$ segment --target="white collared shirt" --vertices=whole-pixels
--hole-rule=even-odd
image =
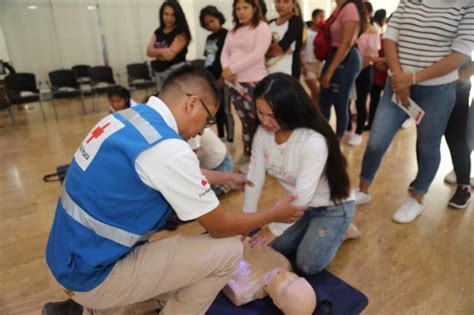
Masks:
[[[190,220],[195,219],[215,209],[220,203],[211,188],[207,180],[201,172],[199,162],[196,155],[185,141],[178,139],[169,139],[163,141],[144,151],[139,154],[135,162],[135,168],[141,180],[148,186],[160,192],[173,208],[178,216],[181,220]],[[163,101],[156,97],[152,96],[146,104],[159,113],[169,127],[178,132],[176,120],[169,109]]]

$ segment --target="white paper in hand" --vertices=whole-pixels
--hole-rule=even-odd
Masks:
[[[397,94],[393,94],[392,101],[394,103],[399,106],[402,110],[415,120],[416,124],[419,124],[424,116],[425,112],[423,109],[410,98],[407,100],[409,100],[409,104],[408,108],[402,105],[401,103],[397,102],[396,95]]]

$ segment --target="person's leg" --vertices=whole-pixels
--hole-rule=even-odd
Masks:
[[[352,130],[352,110],[351,112],[352,101],[350,98],[347,106],[348,112],[348,118],[347,131],[351,132]]]
[[[271,244],[272,248],[281,253],[285,255],[288,255],[296,251],[308,228],[310,220],[309,211],[312,208],[309,208],[301,218],[290,227],[281,235],[276,238]]]
[[[165,315],[171,314],[176,315],[204,314],[218,293],[231,277],[233,273],[238,266],[242,256],[242,245],[238,237],[215,239],[207,235],[188,237],[178,235],[149,243],[137,248],[118,262],[103,283],[91,291],[83,293],[75,293],[73,300],[92,310],[94,314],[140,314],[164,306],[160,314]]]
[[[241,122],[242,126],[242,137],[244,144],[244,137],[246,125],[245,123],[246,119],[243,103],[243,97],[237,91],[232,88],[227,88],[228,93],[230,102],[234,105],[235,110]]]
[[[220,105],[215,117],[216,118],[216,122],[218,135],[219,138],[224,139],[225,137],[225,132],[226,118],[225,113],[224,104],[222,104],[222,97],[221,100]]]
[[[445,131],[449,117],[454,105],[456,97],[456,83],[433,86],[425,86],[417,85],[412,88],[411,95],[412,99],[416,103],[425,111],[425,115],[417,127],[418,168],[418,172],[412,186],[412,195],[420,203],[423,196],[427,191],[438,169],[440,161],[440,145],[441,139]]]
[[[470,185],[470,174],[471,168],[470,153],[467,141],[467,124],[469,105],[470,84],[462,85],[458,84],[456,88],[456,101],[452,112],[449,118],[445,132],[446,141],[449,148],[453,165],[457,180],[457,185]]]
[[[319,91],[320,87],[318,82],[315,76],[314,76],[310,79],[305,79],[305,82],[309,89],[310,89],[311,97],[312,100],[315,107],[319,107]]]
[[[393,95],[390,79],[388,81],[383,96],[379,104],[374,120],[362,163],[362,167],[360,175],[360,183],[359,188],[361,192],[366,193],[379,167],[384,154],[391,143],[395,134],[403,122],[407,119],[408,115],[391,100]]]
[[[440,146],[441,138],[445,131],[447,123],[455,101],[455,88],[456,82],[448,84],[433,86],[426,86],[416,85],[411,88],[411,98],[424,110],[425,114],[422,120],[417,126],[417,150],[418,172],[415,179],[411,184],[410,195],[393,215],[393,220],[398,223],[407,223],[411,222],[419,216],[423,211],[422,201],[437,171],[440,161]]]
[[[369,66],[364,69],[358,77],[356,81],[357,93],[357,99],[356,103],[357,109],[357,121],[356,134],[361,135],[364,129],[367,118],[367,98],[372,86],[372,66]]]
[[[253,92],[255,88],[255,83],[239,83],[246,89],[246,93],[243,95],[238,95],[234,97],[233,101],[239,116],[242,122],[242,133],[244,148],[244,155],[248,157],[251,155],[251,151],[253,136],[257,128],[258,124],[255,105],[252,98]],[[237,90],[233,92],[238,94]]]
[[[308,70],[308,72],[305,78],[305,82],[310,90],[311,94],[311,97],[315,106],[319,108],[319,94],[320,86],[318,81],[318,77],[320,70],[316,62],[312,63],[307,63],[306,66]]]
[[[212,170],[215,171],[231,173],[233,170],[233,161],[232,156],[228,153],[227,153],[224,159],[219,166]],[[229,192],[231,189],[228,187],[224,185],[211,185],[211,188],[217,196],[220,196],[221,194]]]
[[[331,112],[331,107],[333,104],[335,96],[335,93],[337,93],[337,90],[334,91],[334,87],[325,88],[322,86],[320,86],[319,99],[319,104],[320,110],[324,117],[329,121]],[[331,53],[327,60],[326,61],[323,67],[321,76],[323,76],[327,70],[328,67],[333,57],[334,53]]]
[[[222,105],[224,109],[225,116],[226,122],[225,124],[226,128],[226,140],[231,143],[233,143],[234,139],[234,119],[231,111],[230,102],[227,91],[225,90],[228,88],[224,88],[223,90],[222,88]]]
[[[334,87],[335,98],[334,99],[334,105],[337,119],[336,128],[336,134],[340,140],[344,134],[348,124],[348,107],[351,90],[360,71],[361,67],[361,58],[360,54],[356,48],[352,48],[341,65],[336,70],[331,80],[331,83]]]
[[[344,240],[345,234],[348,229],[353,217],[355,209],[355,203],[353,201],[338,205],[316,208],[311,208],[306,211],[310,211],[310,223],[301,242],[298,247],[297,253],[296,264],[299,269],[306,274],[310,275],[320,272],[330,264]]]
[[[385,87],[374,84],[372,87],[370,96],[371,98],[370,102],[369,117],[367,127],[368,130],[370,130],[374,119],[378,104],[379,104],[382,91],[383,91]]]

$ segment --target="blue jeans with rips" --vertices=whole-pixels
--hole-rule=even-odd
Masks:
[[[338,205],[319,207],[315,208],[311,207],[306,210],[303,216],[282,234],[273,241],[271,245],[274,249],[285,255],[289,255],[296,251],[296,265],[302,272],[308,275],[318,273],[328,266],[335,256],[344,239],[345,235],[352,220],[355,210],[355,201],[349,201]]]
[[[320,92],[319,104],[321,112],[329,122],[331,111],[331,106],[334,105],[337,119],[336,124],[336,133],[338,137],[342,137],[346,130],[350,118],[348,114],[349,98],[350,97],[351,89],[355,82],[357,77],[361,71],[362,59],[359,51],[356,47],[352,47],[343,61],[336,69],[331,79],[329,88],[325,88],[321,87]],[[322,76],[326,72],[336,53],[336,49],[334,47],[333,49],[328,57],[322,70]]]
[[[417,129],[418,173],[412,185],[412,190],[419,194],[425,195],[440,165],[440,144],[456,99],[456,82],[446,84],[430,86],[415,85],[410,89],[411,98],[426,112]],[[392,102],[393,93],[390,78],[388,78],[384,93],[376,112],[362,164],[362,168],[359,181],[371,183],[381,163],[382,158],[392,141],[396,133],[408,116],[399,106]]]

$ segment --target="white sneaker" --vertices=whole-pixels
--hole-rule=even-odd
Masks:
[[[400,223],[407,223],[411,222],[417,218],[423,211],[423,206],[415,199],[409,196],[395,213],[392,218],[395,222]]]
[[[355,195],[355,201],[356,205],[360,205],[365,204],[370,202],[371,198],[371,197],[370,193],[367,193],[361,192],[359,188],[355,188],[353,191],[353,192]]]
[[[402,129],[406,129],[410,127],[411,125],[411,119],[409,118],[407,119],[406,119],[404,123],[401,126]]]
[[[351,146],[357,146],[361,144],[362,142],[362,136],[358,134],[355,133],[349,138],[348,143]]]

